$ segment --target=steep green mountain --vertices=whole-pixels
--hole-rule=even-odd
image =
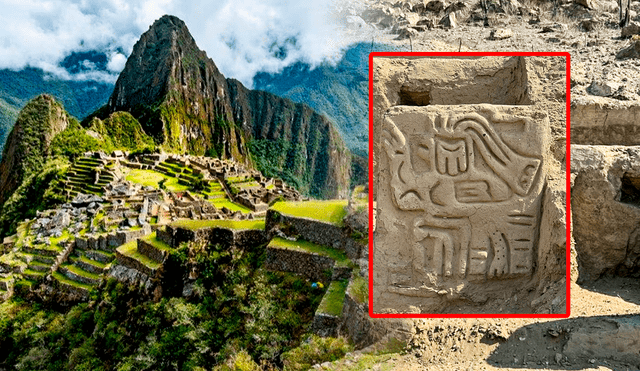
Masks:
[[[304,192],[317,197],[338,197],[347,195],[350,179],[350,154],[332,123],[306,106],[265,92],[251,92],[235,80],[227,80],[219,71],[212,60],[199,49],[184,22],[174,16],[164,16],[158,20],[141,36],[116,83],[114,91],[107,104],[96,112],[94,116],[103,119],[118,111],[127,111],[140,122],[144,131],[166,150],[231,158],[249,165],[254,164],[268,175],[281,176]],[[269,156],[279,149],[278,141],[284,145],[286,156]],[[82,125],[89,126],[93,117],[84,120]]]
[[[353,153],[366,158],[368,151],[368,60],[370,52],[391,51],[392,47],[383,44],[357,43],[347,48],[344,55],[335,65],[328,63],[324,63],[314,68],[303,62],[298,62],[285,68],[281,72],[273,74],[260,72],[253,78],[254,89],[267,91],[292,100],[298,102],[307,104],[315,110],[327,116],[333,121],[345,140],[346,144]]]
[[[326,117],[321,115],[306,105],[293,102],[262,91],[249,90],[236,80],[229,79],[230,94],[235,112],[234,117],[250,129],[251,139],[250,148],[257,166],[266,176],[278,176],[301,190],[317,196],[329,198],[344,192],[349,185],[348,181],[350,172],[351,155],[344,145],[340,134]]]
[[[19,111],[26,105],[28,101],[43,93],[51,95],[61,102],[72,116],[82,119],[107,102],[109,96],[113,89],[113,84],[93,81],[73,81],[61,79],[34,68],[26,68],[19,71],[15,71],[7,69],[0,70],[0,152],[3,148],[7,137],[17,118]]]
[[[69,117],[62,105],[49,95],[42,95],[29,102],[20,113],[7,141],[0,164],[0,204],[4,203],[11,194],[19,187],[23,180],[33,174],[42,170],[45,162],[50,153],[50,145],[55,136],[66,129],[69,124]]]
[[[135,45],[133,51],[117,81],[114,90],[106,106],[100,110],[101,116],[119,111],[128,111],[141,122],[145,131],[166,148],[178,152],[186,151],[191,153],[202,154],[212,150],[221,157],[232,157],[238,161],[249,162],[243,133],[234,123],[225,79],[205,52],[199,49],[184,22],[175,17],[165,16],[156,21]]]

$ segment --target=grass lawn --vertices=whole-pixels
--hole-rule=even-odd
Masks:
[[[126,176],[126,180],[145,186],[150,186],[159,190],[159,182],[164,179],[167,179],[165,186],[168,190],[175,192],[180,192],[188,190],[189,186],[178,183],[179,179],[175,177],[170,177],[156,171],[150,170],[129,169],[128,173]]]
[[[233,211],[240,211],[244,213],[249,213],[252,211],[251,210],[241,205],[234,203],[230,201],[226,198],[219,198],[215,199],[209,199],[208,201],[212,203],[216,208],[220,209],[223,207],[225,207]]]
[[[336,264],[342,266],[348,266],[353,264],[347,257],[343,251],[329,247],[317,244],[304,240],[292,241],[279,237],[274,237],[268,245],[271,246],[295,250],[301,250],[317,254],[328,257],[336,261]]]
[[[229,220],[179,220],[170,224],[172,227],[180,227],[192,230],[195,230],[209,227],[213,228],[217,227],[222,228],[226,228],[239,230],[250,229],[264,230],[265,226],[264,220],[245,220],[241,221]]]
[[[284,214],[299,217],[304,217],[314,219],[331,223],[337,226],[343,226],[343,219],[346,215],[347,200],[315,200],[311,201],[292,201],[278,202],[270,208]]]
[[[318,312],[327,314],[335,316],[340,316],[342,312],[344,299],[347,285],[346,279],[341,281],[332,281],[319,306],[317,310]]]

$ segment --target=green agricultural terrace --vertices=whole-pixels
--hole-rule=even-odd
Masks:
[[[228,199],[220,184],[216,181],[209,182],[206,189],[199,191],[193,191],[189,185],[182,179],[176,176],[172,176],[167,174],[180,174],[180,171],[190,171],[190,169],[176,167],[178,165],[162,163],[165,167],[173,166],[172,169],[176,169],[175,173],[168,171],[163,173],[153,170],[130,169],[123,167],[125,169],[126,180],[145,186],[150,186],[159,190],[161,181],[164,181],[164,187],[168,190],[174,192],[183,192],[189,190],[194,194],[208,201],[218,209],[225,207],[233,211],[239,211],[243,213],[250,213],[251,210]]]
[[[270,246],[294,250],[301,250],[306,252],[315,253],[322,256],[328,257],[334,260],[338,266],[349,266],[353,265],[350,259],[348,259],[344,252],[340,250],[303,240],[292,241],[279,237],[275,237],[270,241],[269,246]]]
[[[331,223],[337,226],[343,226],[343,220],[347,213],[346,208],[348,201],[346,200],[314,200],[310,201],[290,201],[278,202],[270,208],[281,213],[297,217],[303,217]]]
[[[238,230],[255,229],[260,230],[264,230],[265,226],[264,220],[244,220],[240,221],[232,220],[179,220],[169,224],[173,227],[179,227],[194,230],[205,228],[226,228]]]
[[[167,190],[175,192],[182,192],[188,190],[190,186],[178,183],[179,179],[175,177],[171,177],[155,171],[151,170],[128,169],[126,176],[126,180],[145,186],[150,186],[159,190],[160,186],[159,183],[163,180],[167,180],[164,184]],[[126,167],[122,168],[126,170]]]

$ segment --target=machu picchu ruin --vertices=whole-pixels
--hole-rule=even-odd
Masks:
[[[38,212],[35,218],[20,223],[16,234],[6,238],[1,250],[5,253],[0,256],[1,299],[6,301],[15,291],[34,300],[47,301],[54,295],[57,302],[67,305],[89,300],[91,292],[97,290],[110,278],[140,288],[150,297],[162,295],[163,285],[181,285],[183,294],[188,297],[197,276],[195,270],[185,277],[174,267],[165,265],[172,254],[182,247],[194,245],[219,245],[229,250],[264,249],[266,256],[264,265],[267,270],[293,273],[314,281],[324,281],[330,294],[323,302],[329,300],[343,302],[347,285],[353,276],[362,277],[358,264],[366,264],[367,248],[366,239],[352,239],[353,227],[343,224],[349,210],[356,211],[355,204],[365,205],[364,193],[357,193],[353,200],[310,200],[281,180],[264,177],[260,172],[233,161],[186,155],[156,154],[128,154],[122,151],[86,153],[70,166],[58,190],[68,200],[57,208]],[[330,312],[319,307],[313,327],[318,334],[335,335],[341,323],[342,304],[333,304]],[[366,236],[366,230],[359,230],[357,236]],[[316,210],[317,220],[309,209]]]

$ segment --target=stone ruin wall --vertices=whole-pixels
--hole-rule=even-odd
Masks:
[[[326,222],[305,218],[285,215],[273,210],[268,210],[265,222],[266,224],[265,229],[269,234],[273,234],[275,230],[284,227],[292,228],[294,234],[298,235],[303,239],[321,245],[327,246],[344,251],[348,258],[354,261],[359,260],[363,252],[367,247],[363,244],[353,240],[347,230]]]
[[[470,302],[481,303],[503,294],[512,296],[524,289],[539,290],[550,282],[560,282],[566,273],[565,200],[565,122],[566,115],[565,62],[563,57],[542,57],[394,58],[377,57],[373,62],[374,176],[373,192],[376,204],[374,243],[374,312],[401,311],[431,313],[446,310],[451,303]]]

